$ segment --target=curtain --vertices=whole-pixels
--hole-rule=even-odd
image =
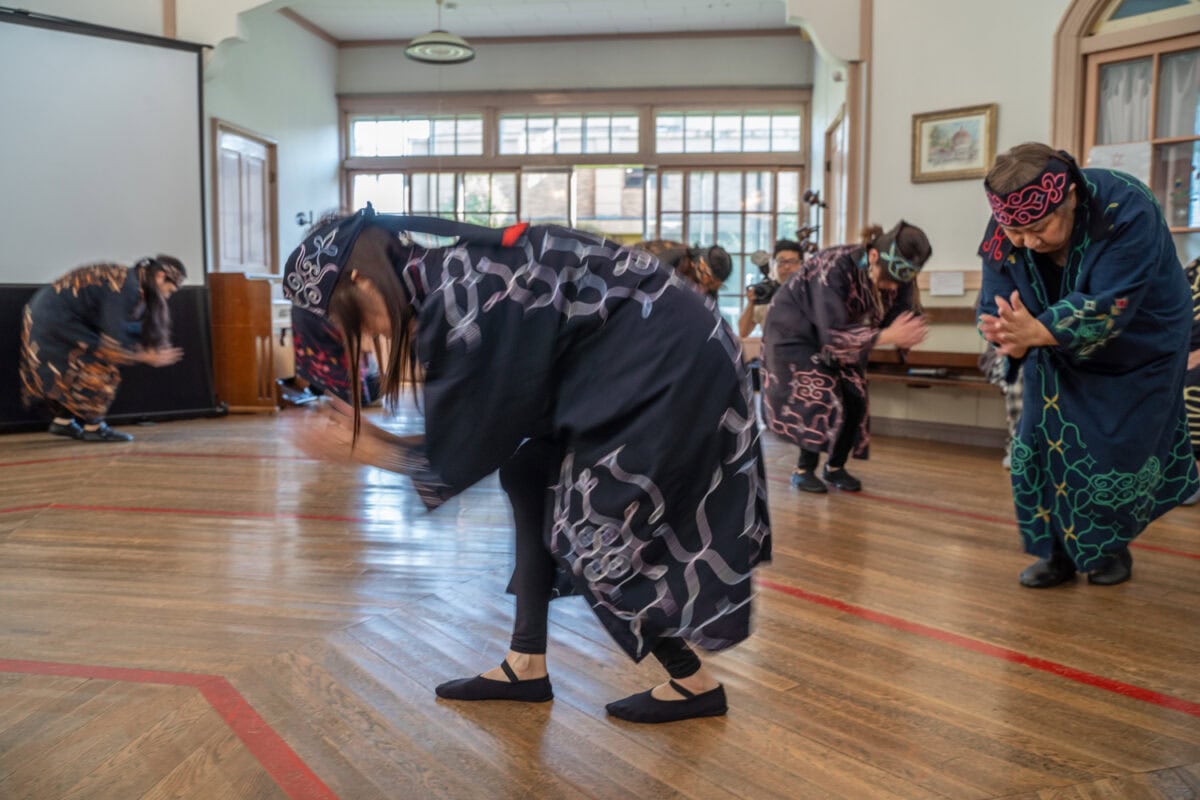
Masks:
[[[1157,131],[1156,138],[1195,136],[1200,136],[1200,50],[1190,50],[1163,56],[1160,61]]]
[[[1100,90],[1097,144],[1110,144],[1126,142],[1146,141],[1150,139],[1149,125],[1151,110],[1152,58],[1134,60],[1103,65],[1100,71]]]

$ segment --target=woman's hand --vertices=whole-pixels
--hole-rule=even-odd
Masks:
[[[928,336],[928,324],[924,318],[911,312],[903,312],[886,328],[881,331],[876,341],[876,345],[893,345],[901,349],[910,349],[923,341]]]
[[[1200,366],[1200,350],[1194,350],[1189,353],[1187,364],[1187,368],[1189,371],[1199,366]]]
[[[1024,357],[1031,347],[1054,345],[1058,342],[1046,327],[1032,315],[1022,303],[1018,292],[1014,290],[1008,301],[999,296],[994,297],[999,315],[981,315],[979,329],[986,339],[996,345],[1000,353],[1006,356],[1017,358]]]
[[[172,365],[181,360],[183,356],[183,350],[178,347],[169,347],[140,351],[135,357],[135,361],[155,367],[164,367]]]
[[[371,466],[403,474],[413,474],[430,468],[424,455],[424,436],[398,436],[363,420],[358,441],[353,446],[353,407],[338,398],[328,396],[307,412],[311,417],[303,421],[295,440],[296,445],[308,456],[322,460]]]

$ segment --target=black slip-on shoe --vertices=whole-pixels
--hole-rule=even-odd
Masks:
[[[1049,558],[1040,559],[1021,572],[1019,579],[1022,586],[1039,589],[1053,587],[1074,580],[1076,573],[1074,565],[1067,556],[1056,553]]]
[[[651,689],[605,705],[606,711],[612,716],[630,722],[653,724],[679,721],[695,718],[724,715],[728,708],[723,685],[697,695],[673,680],[669,680],[671,687],[686,699],[680,700],[660,700],[654,697]]]
[[[828,490],[826,486],[812,471],[800,470],[798,469],[793,471],[791,478],[791,486],[805,492],[816,493],[827,493]]]
[[[434,689],[437,696],[445,699],[471,701],[488,700],[507,700],[523,702],[545,702],[553,699],[552,687],[548,676],[520,681],[506,660],[500,665],[509,681],[502,681],[485,678],[481,675],[475,677],[453,680],[439,685]]]
[[[1088,574],[1088,582],[1092,584],[1106,586],[1114,585],[1125,582],[1131,578],[1132,570],[1132,557],[1127,547],[1112,554],[1095,569]]]
[[[843,468],[832,470],[826,467],[823,473],[824,482],[829,485],[842,491],[851,492],[858,492],[862,490],[862,483]]]
[[[94,442],[125,442],[132,441],[134,437],[130,434],[117,431],[108,426],[107,423],[101,423],[99,427],[94,430],[82,429],[82,436],[78,437],[83,441]]]
[[[62,424],[55,422],[51,422],[48,431],[50,434],[75,439],[82,439],[84,431],[77,421],[73,420],[68,424]]]

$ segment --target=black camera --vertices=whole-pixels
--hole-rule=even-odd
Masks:
[[[769,277],[759,282],[748,286],[747,290],[750,300],[753,305],[762,305],[769,304],[774,294],[778,289],[780,284]]]

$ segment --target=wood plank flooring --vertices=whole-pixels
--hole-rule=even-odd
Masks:
[[[866,486],[862,494],[799,495],[786,484],[795,451],[774,440],[766,442],[776,560],[759,572],[755,636],[710,660],[732,703],[728,717],[648,728],[609,720],[603,704],[661,680],[655,663],[630,664],[578,597],[553,602],[549,660],[556,700],[542,705],[458,704],[435,699],[436,683],[493,667],[505,653],[513,603],[504,593],[512,552],[508,507],[493,477],[429,515],[401,476],[305,459],[288,441],[305,412],[136,426],[129,445],[83,444],[34,433],[0,437],[0,799],[255,798],[612,798],[1137,800],[1200,798],[1200,507],[1177,509],[1153,525],[1134,549],[1134,581],[1108,589],[1077,583],[1041,593],[1020,588],[1015,576],[1029,560],[1017,545],[1007,479],[995,450],[876,438],[871,461],[850,464]]]

